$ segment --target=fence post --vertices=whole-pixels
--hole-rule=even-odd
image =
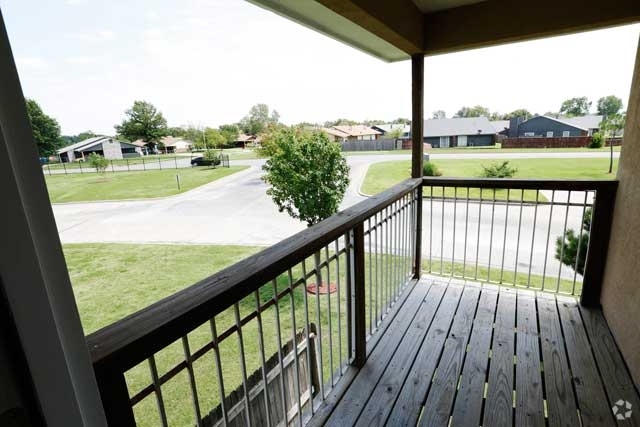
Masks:
[[[586,257],[582,291],[580,302],[582,306],[598,306],[600,303],[600,296],[604,274],[613,217],[613,210],[617,188],[617,181],[607,182],[607,186],[597,190],[593,207],[589,237],[589,243]]]
[[[130,172],[130,168],[128,158],[126,160],[127,167],[127,171]]]
[[[367,357],[366,350],[366,310],[365,281],[364,226],[361,222],[350,231],[351,248],[350,253],[351,299],[352,313],[351,319],[353,331],[354,358],[353,365],[359,368],[364,366]]]
[[[115,173],[113,162],[113,160],[110,160],[112,171],[112,173]]]
[[[158,155],[158,159],[159,169],[162,170],[160,155]]]
[[[81,175],[83,173],[82,164],[84,162],[78,162],[80,170]]]
[[[102,403],[109,426],[136,427],[135,417],[131,405],[125,377],[123,373],[107,372],[97,369],[96,372],[96,378],[100,392]]]
[[[51,170],[50,165],[47,165],[47,170],[48,170],[50,177],[51,175]]]
[[[62,165],[63,163],[63,167],[65,175],[67,174],[67,171],[65,163],[63,161]]]
[[[142,157],[143,170],[146,171],[146,169],[144,157]]]
[[[175,168],[178,169],[177,160],[177,156],[174,156]]]

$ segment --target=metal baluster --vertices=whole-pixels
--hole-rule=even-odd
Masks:
[[[333,351],[333,341],[332,334],[333,336],[332,318],[333,316],[331,306],[331,282],[330,278],[329,257],[328,246],[325,246],[326,273],[327,273],[327,294],[326,292],[327,300],[328,326],[329,331],[328,335],[329,341],[329,360],[331,380],[331,385],[334,386],[335,384],[334,380],[334,376],[335,368],[334,370]]]
[[[552,196],[550,209],[549,220],[545,250],[544,264],[543,267],[542,285],[541,289],[543,290],[545,289],[546,275],[546,270],[548,254],[548,249],[550,237],[550,232],[552,220],[555,194],[555,190],[552,190]]]
[[[517,286],[517,276],[518,266],[519,250],[520,242],[521,228],[523,208],[524,194],[524,189],[521,189],[520,205],[519,210],[518,232],[517,233],[517,242],[515,262],[514,275],[514,280],[513,284]]]
[[[536,229],[537,215],[539,200],[539,194],[540,190],[536,188],[536,197],[534,209],[533,227],[530,256],[529,263],[528,275],[527,284],[527,288],[530,288],[531,276],[532,264],[534,248]]]
[[[291,309],[292,329],[292,337],[294,356],[294,364],[295,370],[297,407],[298,421],[298,425],[302,427],[303,423],[302,416],[301,389],[300,382],[300,372],[298,358],[298,347],[296,330],[297,331],[295,311],[295,303],[292,271],[289,268],[288,273],[289,292]],[[266,388],[266,381],[265,386]]]
[[[580,223],[579,227],[580,229],[577,249],[576,256],[576,262],[574,266],[574,275],[571,295],[575,295],[575,291],[577,275],[579,259],[580,259],[580,255],[583,233],[583,224],[584,218],[586,211],[587,201],[589,190],[584,192],[585,197],[584,198],[582,214],[580,218]]]
[[[390,260],[391,262],[390,253],[390,223],[389,206],[385,210],[385,233],[384,231],[386,245],[385,250],[386,256],[384,272],[385,280],[385,289],[387,294],[385,300],[384,315],[389,311],[390,302],[392,297],[390,288],[391,284],[390,275],[389,277],[390,269]]]
[[[496,190],[497,189],[493,188],[492,194],[492,200],[491,223],[490,229],[489,246],[488,266],[487,277],[487,282],[491,282],[491,278],[490,274],[491,270],[492,248],[493,238],[494,222],[495,212],[496,194]]]
[[[239,306],[237,302],[234,305],[234,312],[236,324],[241,366],[244,401],[246,419],[248,427],[252,426],[251,417],[248,385],[247,380],[247,375],[246,362],[240,317],[239,310]]]
[[[455,241],[456,233],[456,228],[457,208],[457,204],[458,200],[457,195],[457,191],[458,187],[454,187],[454,211],[453,222],[452,245],[452,249],[451,268],[451,272],[450,277],[454,277],[455,255],[455,247],[456,239]]]
[[[466,194],[465,217],[465,230],[464,243],[463,266],[463,270],[462,277],[466,279],[466,258],[467,246],[468,234],[469,212],[469,191],[470,191],[469,187],[466,187]]]
[[[219,388],[221,407],[223,418],[223,426],[227,426],[229,423],[228,414],[226,406],[224,384],[223,376],[220,353],[215,317],[210,320],[210,325],[212,336],[212,341],[214,352]]]
[[[265,410],[267,417],[267,425],[270,427],[272,424],[270,411],[268,385],[266,361],[264,342],[264,333],[262,319],[262,311],[259,290],[255,290],[254,294],[256,303],[256,316],[258,328],[258,334],[260,351],[263,388]]]
[[[368,218],[367,222],[369,231],[368,236],[368,243],[369,249],[368,253],[369,275],[369,334],[372,335],[374,326],[373,317],[374,310],[373,299],[373,284],[372,275],[373,271],[372,256],[372,249],[371,247],[373,230],[371,226],[371,218]],[[374,220],[375,223],[375,217]]]
[[[168,425],[166,413],[160,384],[154,354],[147,359],[149,363],[157,404],[161,422],[163,427],[167,427]]]
[[[335,243],[336,259],[336,278],[337,308],[338,330],[338,348],[340,368],[340,372],[342,375],[344,365],[342,355],[342,346],[341,305],[341,287],[340,264],[340,258],[339,243],[337,238],[334,242]],[[369,235],[369,239],[372,237]]]
[[[430,211],[429,234],[429,273],[432,273],[433,269],[432,268],[433,261],[432,260],[432,254],[433,232],[433,186],[430,186]]]
[[[508,216],[510,201],[510,189],[507,189],[507,198],[505,214],[504,232],[503,243],[502,259],[500,277],[499,283],[502,284],[503,282],[504,268],[504,264],[506,248],[506,240],[508,225]]]
[[[479,247],[481,227],[482,209],[483,193],[483,189],[479,187],[480,195],[479,206],[478,210],[479,214],[477,232],[476,252],[475,267],[474,280],[477,280],[478,276],[478,269],[479,251]]]
[[[568,191],[568,196],[565,213],[564,227],[562,235],[562,240],[564,243],[564,238],[566,234],[567,228],[567,224],[569,209],[571,202],[571,190]],[[556,286],[556,293],[560,292],[559,291],[561,276],[563,262],[562,262],[564,254],[564,244],[562,244],[561,249],[559,267],[558,276]],[[576,255],[579,257],[579,254]]]
[[[282,403],[283,416],[284,424],[287,424],[287,413],[288,415],[287,405],[285,397],[284,368],[283,363],[281,328],[281,324],[279,310],[279,306],[277,282],[276,279],[272,279],[274,308],[275,310],[276,330],[277,334],[278,356],[278,360],[280,372],[279,379],[280,377],[280,391]]]
[[[302,290],[304,303],[305,325],[304,334],[305,332],[306,348],[307,370],[307,376],[309,384],[310,396],[310,406],[312,416],[315,412],[315,408],[313,402],[313,394],[318,391],[312,389],[312,377],[311,347],[310,332],[309,307],[307,291],[307,282],[306,259],[301,262],[303,288]],[[349,244],[347,240],[346,250],[349,250]]]
[[[192,396],[193,401],[197,427],[202,427],[202,421],[196,384],[195,375],[193,367],[192,355],[191,354],[187,334],[182,337],[183,350],[187,367],[187,369]]]
[[[322,282],[321,271],[319,266],[320,262],[320,256],[319,252],[314,252],[314,270],[316,278],[316,287],[315,298],[316,302],[317,332],[319,362],[321,377],[320,383],[322,400],[325,398],[324,381],[324,371],[323,367],[324,361],[323,356],[322,333],[322,328],[320,312],[321,311],[320,304],[319,288]]]
[[[442,204],[441,221],[441,231],[440,254],[440,276],[443,276],[443,267],[444,251],[443,247],[444,237],[444,222],[445,200],[445,188],[443,185],[442,190],[442,201],[441,206]]]

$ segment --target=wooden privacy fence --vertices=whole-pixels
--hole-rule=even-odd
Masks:
[[[342,147],[342,151],[384,151],[401,149],[402,142],[400,140],[392,139],[379,139],[377,140],[368,140],[346,141],[341,142]]]
[[[271,425],[284,426],[294,424],[300,410],[298,402],[303,412],[320,388],[317,356],[316,326],[310,323],[308,340],[305,331],[296,334],[296,344],[291,339],[284,345],[282,351],[283,355],[282,366],[280,366],[278,352],[271,356],[266,362],[266,376],[260,368],[247,377],[246,387],[248,391],[245,395],[244,385],[240,385],[225,398],[224,406],[220,404],[202,419],[202,427],[235,427]],[[227,408],[227,422],[224,421],[224,408]],[[299,380],[300,396],[296,393]],[[288,408],[286,419],[283,408]],[[250,416],[250,422],[246,419]]]

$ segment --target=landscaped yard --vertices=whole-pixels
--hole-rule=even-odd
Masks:
[[[605,158],[555,159],[513,159],[509,160],[509,165],[518,168],[515,178],[538,178],[575,179],[613,179],[617,170],[618,160],[614,158],[614,174],[607,174],[609,159]],[[366,194],[375,194],[405,179],[410,177],[410,161],[391,161],[372,164],[369,168],[361,189]],[[446,177],[479,177],[482,170],[482,165],[488,166],[489,164],[504,160],[465,159],[461,160],[437,160],[433,161]],[[531,201],[535,200],[535,191],[525,192],[525,199]],[[496,199],[506,199],[506,191],[496,192]],[[478,198],[480,194],[477,189],[472,189],[469,197]],[[483,198],[492,198],[492,191],[483,191]],[[454,189],[446,189],[445,196],[454,196]],[[434,190],[434,196],[440,196],[442,192],[439,188]],[[466,190],[459,190],[458,195],[466,195]],[[511,192],[511,198],[520,196]],[[425,195],[430,195],[429,190],[425,190]]]
[[[204,168],[206,167],[130,172],[106,172],[102,174],[93,173],[85,174],[53,175],[45,177],[50,198],[52,203],[87,201],[133,199],[163,197],[178,194],[237,172],[247,168],[246,166],[233,166],[229,168]],[[176,176],[179,176],[180,184],[179,190]]]

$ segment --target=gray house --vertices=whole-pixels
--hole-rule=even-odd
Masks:
[[[434,148],[464,147],[469,146],[490,146],[495,144],[496,135],[496,131],[489,121],[486,117],[474,117],[470,118],[430,119],[424,121],[424,142],[430,144]]]
[[[97,136],[99,137],[90,138],[57,150],[57,154],[62,162],[72,162],[78,160],[83,160],[92,153],[96,153],[108,159],[121,159],[125,157],[136,157],[141,155],[139,147],[133,144],[116,140],[110,137],[104,136]]]
[[[513,138],[518,137],[564,137],[589,136],[598,131],[603,116],[591,115],[586,116],[567,118],[555,118],[547,116],[537,116],[525,121],[520,118],[514,118],[510,120],[509,129],[509,137]]]

